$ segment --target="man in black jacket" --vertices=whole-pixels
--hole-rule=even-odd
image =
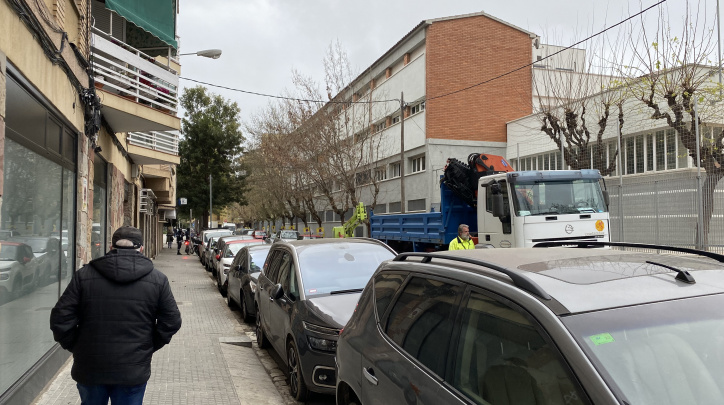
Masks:
[[[172,336],[181,328],[181,317],[166,276],[154,268],[152,261],[142,255],[142,232],[135,227],[121,227],[113,235],[112,248],[106,255],[92,261],[76,272],[68,286],[51,312],[50,325],[55,339],[63,348],[72,352],[74,359],[71,374],[77,384],[82,404],[107,404],[109,397],[112,403],[141,404],[151,372],[151,359],[154,352],[170,342]]]

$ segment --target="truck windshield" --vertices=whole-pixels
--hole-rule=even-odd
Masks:
[[[517,216],[570,214],[587,213],[598,213],[607,212],[600,185],[598,180],[588,179],[579,179],[567,181],[548,181],[542,180],[529,183],[515,183],[512,197]]]

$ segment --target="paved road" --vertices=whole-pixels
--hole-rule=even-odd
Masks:
[[[225,404],[284,405],[299,404],[290,397],[283,364],[280,359],[257,347],[252,325],[243,324],[238,311],[230,312],[209,273],[204,270],[196,256],[176,255],[175,249],[164,249],[153,264],[168,277],[183,319],[182,328],[169,344],[154,355],[151,374],[143,404]],[[71,358],[33,405],[80,404],[74,381],[70,377]],[[330,396],[315,396],[307,404],[334,404],[334,398]],[[244,346],[244,337],[253,342],[252,347]]]

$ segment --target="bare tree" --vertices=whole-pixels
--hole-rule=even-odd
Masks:
[[[540,130],[546,134],[563,152],[565,163],[575,170],[594,168],[598,170],[605,176],[615,171],[618,151],[606,158],[604,135],[608,128],[618,126],[617,131],[619,137],[624,124],[624,104],[626,100],[626,92],[621,86],[621,80],[611,73],[619,69],[615,59],[621,57],[621,45],[623,41],[618,38],[612,41],[602,36],[596,43],[592,43],[588,50],[576,49],[564,50],[547,61],[547,69],[536,69],[534,73],[533,88],[541,103],[533,106],[541,124]],[[558,47],[553,47],[552,51],[559,51]],[[555,68],[560,66],[567,66],[568,68]]]
[[[696,247],[703,248],[707,246],[710,223],[714,206],[714,192],[717,185],[724,176],[723,132],[715,134],[710,140],[699,138],[700,146],[697,151],[696,125],[713,118],[720,121],[722,116],[721,83],[716,82],[711,60],[716,44],[710,22],[705,19],[713,13],[701,8],[706,5],[700,2],[692,6],[687,2],[686,13],[682,17],[682,24],[679,32],[674,32],[669,15],[664,8],[660,9],[657,27],[653,34],[642,28],[637,36],[631,35],[631,47],[633,51],[633,61],[628,71],[629,85],[633,95],[649,109],[652,119],[663,121],[678,134],[680,141],[688,151],[688,155],[706,171],[703,187],[703,238],[699,237],[698,229],[695,238]]]

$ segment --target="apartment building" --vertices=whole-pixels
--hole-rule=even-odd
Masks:
[[[70,355],[55,344],[48,326],[49,312],[70,280],[74,271],[109,249],[111,232],[125,224],[143,229],[147,256],[154,257],[162,245],[161,226],[167,215],[175,212],[175,165],[179,164],[177,100],[179,66],[176,54],[178,45],[175,33],[177,0],[142,2],[123,0],[2,0],[0,4],[0,360],[0,404],[29,404]]]
[[[533,110],[532,66],[533,50],[540,47],[538,36],[481,11],[476,13],[422,21],[347,86],[346,90],[333,99],[352,101],[351,110],[369,110],[350,114],[362,118],[356,124],[354,137],[371,137],[377,151],[360,171],[358,186],[360,200],[368,206],[376,199],[375,214],[427,211],[440,208],[439,179],[449,157],[465,160],[470,153],[505,154],[507,145],[507,122],[531,114]],[[317,205],[324,233],[332,236],[332,227],[339,225],[340,219],[321,197]],[[401,156],[401,111],[404,116],[404,160]],[[405,199],[401,198],[401,178],[405,183]],[[359,227],[356,234],[365,235],[367,231]],[[401,110],[399,101],[404,96],[405,107]],[[316,227],[310,214],[309,223]],[[381,102],[394,99],[398,102]]]

